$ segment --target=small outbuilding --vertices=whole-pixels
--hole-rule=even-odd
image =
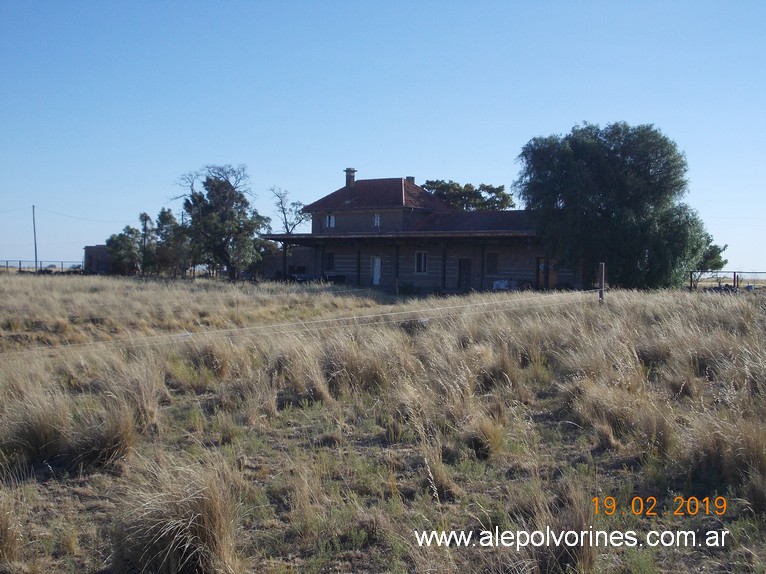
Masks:
[[[84,246],[83,271],[88,274],[97,274],[101,275],[111,273],[112,269],[112,262],[105,244],[102,245]]]

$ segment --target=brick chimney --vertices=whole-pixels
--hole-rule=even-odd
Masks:
[[[355,182],[355,174],[357,170],[353,168],[346,168],[344,171],[346,175],[346,181],[345,186],[349,188],[353,187]]]
[[[415,184],[415,177],[413,176],[408,176],[404,179],[406,179],[406,181],[410,183]]]

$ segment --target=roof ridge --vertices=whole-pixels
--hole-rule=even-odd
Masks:
[[[304,207],[304,212],[312,212],[320,210],[335,210],[409,208],[430,210],[443,210],[448,208],[444,202],[430,194],[406,177],[395,177],[391,178],[377,178],[356,180],[352,188],[345,186],[311,203]],[[353,198],[347,194],[351,189],[354,193]]]

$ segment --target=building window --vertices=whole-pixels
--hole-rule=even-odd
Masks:
[[[498,275],[498,252],[487,252],[486,255],[486,274],[491,275]]]
[[[327,228],[335,228],[335,215],[333,214],[327,214],[325,223]]]
[[[335,259],[334,254],[333,252],[329,252],[325,254],[325,271],[334,271],[335,269]]]
[[[380,226],[380,213],[374,213],[373,220],[373,227],[375,228],[379,228]]]
[[[427,273],[427,252],[416,252],[416,266],[415,273]]]

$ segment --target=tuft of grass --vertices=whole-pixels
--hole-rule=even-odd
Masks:
[[[212,372],[202,363],[196,363],[179,354],[173,353],[166,359],[165,366],[165,381],[169,388],[180,392],[198,394],[203,394],[212,390],[214,377]]]
[[[697,417],[689,443],[675,462],[689,490],[696,491],[705,491],[715,489],[724,493],[728,487],[740,487],[748,483],[747,489],[753,498],[752,503],[760,507],[764,476],[766,478],[766,429],[761,425],[752,421],[742,420],[728,421],[719,419],[709,415],[701,415]]]
[[[766,476],[756,472],[751,472],[744,485],[743,491],[743,495],[754,512],[761,515],[766,514]]]
[[[587,532],[594,522],[594,511],[589,494],[578,481],[571,477],[565,477],[556,486],[558,491],[555,504],[552,510],[538,514],[537,518],[539,527],[543,529],[548,525],[555,532]],[[557,574],[563,572],[591,572],[598,556],[598,548],[589,544],[579,544],[574,546],[562,545],[558,546],[554,545],[539,547],[537,555],[538,567],[541,574]]]
[[[368,342],[336,338],[325,344],[321,363],[329,389],[334,397],[338,397],[365,391],[374,392],[384,392],[390,388],[392,369],[396,370],[391,360],[392,351],[398,347],[385,344],[393,341],[377,341],[377,346]]]
[[[674,426],[666,414],[656,407],[649,407],[634,413],[635,417],[633,423],[637,429],[637,433],[641,440],[641,445],[643,449],[655,453],[662,459],[669,457],[674,447],[676,440],[676,432]]]
[[[233,484],[237,483],[233,473],[222,460],[210,461],[206,464],[182,465],[168,459],[146,464],[139,472],[140,478],[130,485],[123,508],[112,534],[112,570],[116,572],[137,571],[158,574],[236,574],[242,571],[242,562],[237,552],[236,545],[239,520],[239,500]]]
[[[222,445],[230,444],[236,440],[242,433],[242,429],[237,424],[233,416],[229,413],[218,411],[213,416],[210,425],[210,434],[216,437],[217,444]]]
[[[4,490],[0,490],[0,572],[4,564],[20,560],[24,542],[21,525],[18,519],[18,506],[11,494]]]
[[[610,450],[619,448],[620,444],[616,437],[615,437],[613,428],[609,424],[599,421],[593,424],[593,427],[596,434],[596,447],[600,450]]]
[[[285,341],[285,349],[274,357],[268,372],[269,378],[269,386],[277,390],[277,408],[281,409],[291,406],[308,405],[318,401],[328,405],[334,402],[321,369],[316,346],[308,346],[298,341]]]
[[[506,431],[499,419],[483,413],[473,419],[470,423],[464,439],[467,446],[472,449],[478,459],[483,460],[498,456],[504,450],[506,439]]]
[[[668,415],[661,406],[651,402],[646,394],[635,394],[621,388],[592,383],[585,387],[584,392],[575,399],[574,408],[578,421],[584,426],[591,426],[596,431],[598,447],[602,449],[611,449],[617,447],[621,439],[633,439],[641,452],[658,454],[662,458],[669,457],[676,440],[676,430]]]
[[[71,420],[72,410],[72,401],[58,393],[51,394],[35,393],[18,401],[5,413],[5,417],[0,422],[0,449],[4,452],[7,463],[15,463],[21,466],[44,464],[58,464],[62,458],[72,451]]]
[[[422,483],[423,490],[437,503],[442,502],[453,502],[465,496],[465,491],[452,477],[449,468],[443,463],[442,458],[441,445],[423,445],[423,467],[424,477]]]
[[[113,392],[118,396],[122,396],[126,404],[130,406],[134,413],[137,430],[143,434],[158,436],[161,431],[161,405],[167,405],[171,401],[169,392],[163,381],[163,369],[158,357],[152,355],[141,358],[140,365],[126,365],[118,374],[111,386]]]
[[[226,346],[221,343],[216,343],[206,342],[198,345],[190,345],[188,349],[189,360],[196,370],[200,372],[209,372],[218,380],[226,379],[229,375],[232,369],[231,345]]]
[[[132,410],[124,403],[111,397],[102,402],[85,399],[80,403],[71,398],[59,393],[50,394],[34,393],[13,405],[0,425],[0,448],[8,465],[24,468],[30,467],[69,471],[85,467],[105,467],[130,454],[138,442],[138,435]]]
[[[108,403],[99,408],[76,414],[71,432],[72,440],[68,455],[73,463],[104,467],[110,465],[132,453],[139,439],[133,413],[125,404],[116,403]]]

